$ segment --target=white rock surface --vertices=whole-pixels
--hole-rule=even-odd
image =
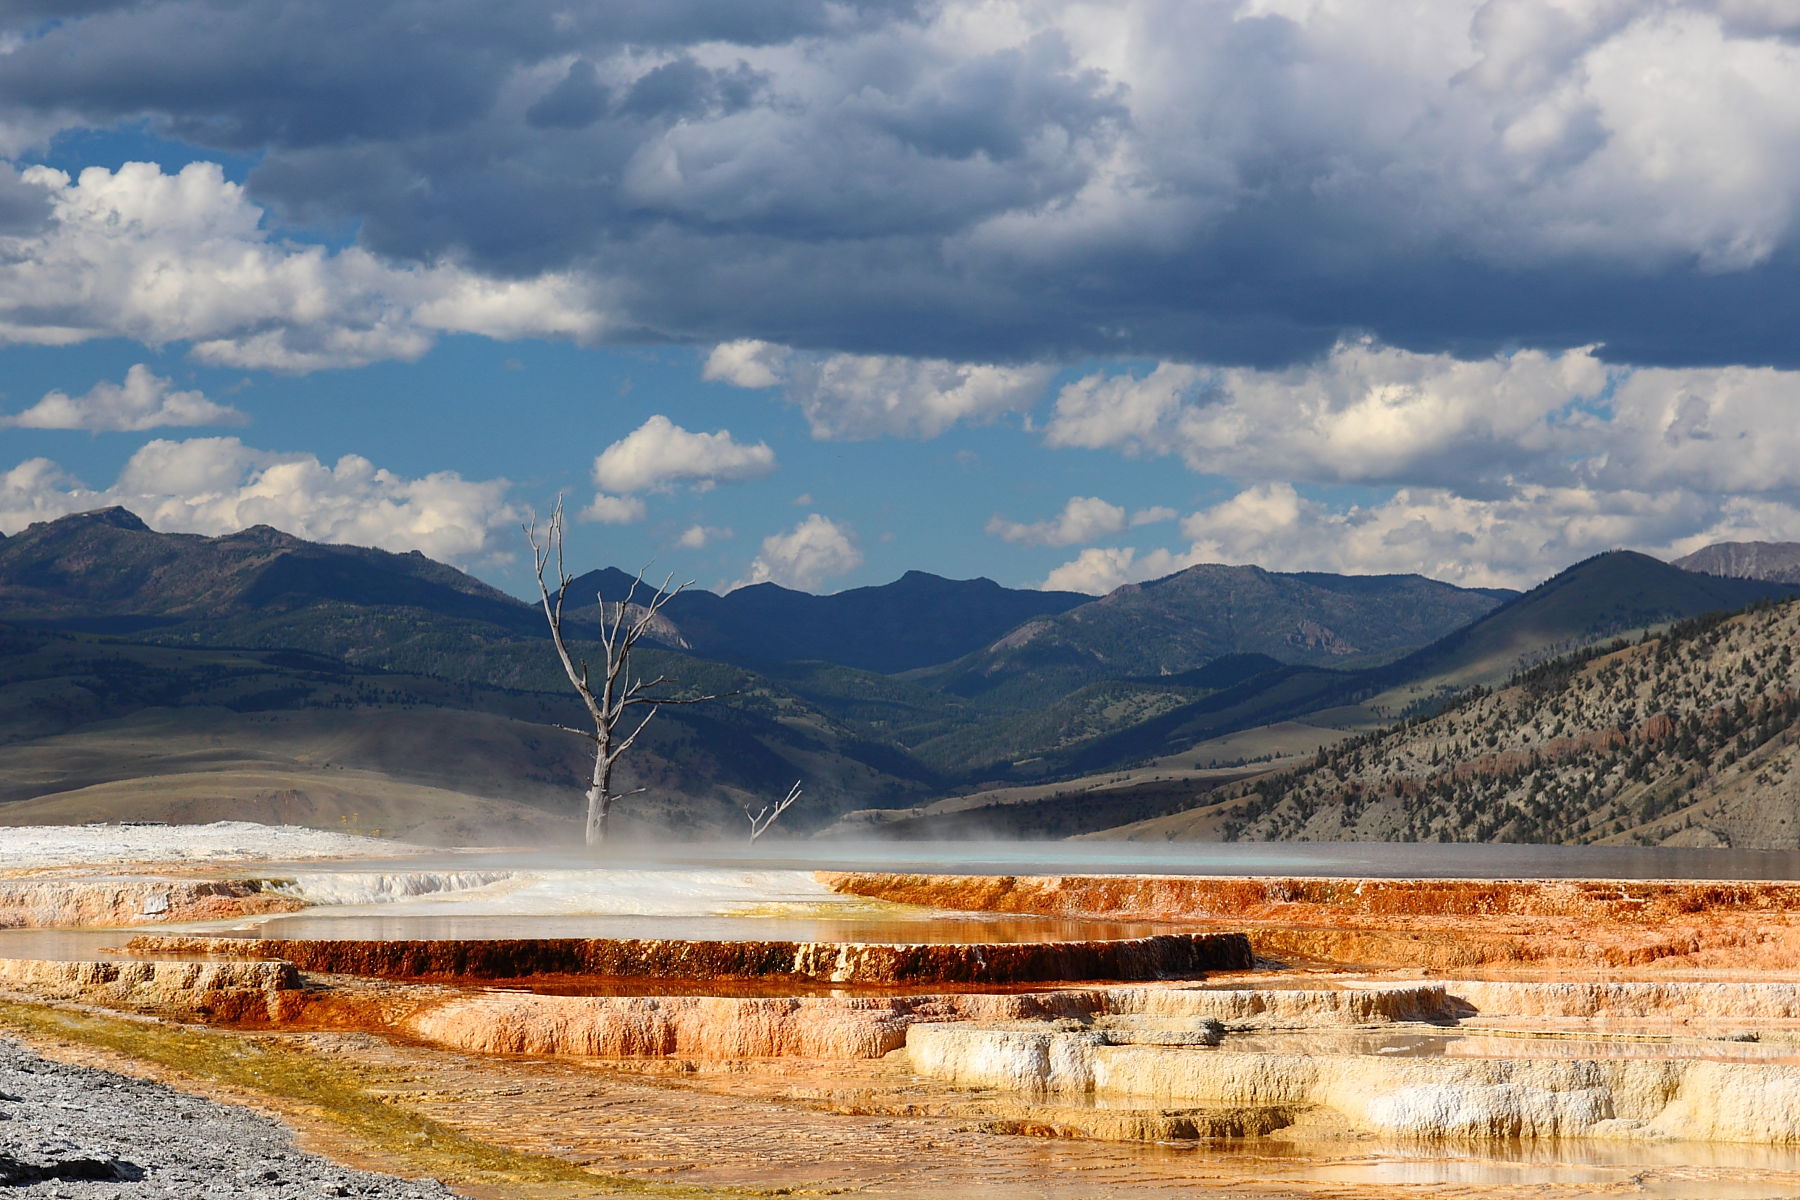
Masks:
[[[1800,1068],[1784,1064],[1673,1059],[1570,1059],[1346,1056],[1299,1053],[1242,1053],[1202,1047],[1115,1045],[1088,1033],[916,1024],[907,1031],[906,1048],[912,1071],[956,1086],[1002,1089],[1037,1100],[1062,1096],[1100,1102],[1166,1107],[1277,1106],[1293,1110],[1325,1110],[1353,1130],[1390,1137],[1456,1139],[1580,1137],[1633,1140],[1679,1139],[1792,1146],[1800,1143]]]
[[[293,826],[272,826],[240,821],[224,821],[203,825],[120,824],[0,827],[0,870],[82,865],[227,861],[278,861],[401,855],[426,852],[429,848],[402,842]]]

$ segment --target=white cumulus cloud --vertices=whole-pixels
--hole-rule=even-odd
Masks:
[[[646,504],[640,497],[611,495],[603,492],[596,494],[592,502],[580,512],[579,516],[582,520],[607,524],[629,524],[642,520],[646,514]]]
[[[608,446],[593,463],[593,478],[602,488],[615,492],[628,493],[665,488],[682,482],[702,491],[723,482],[740,482],[764,477],[775,471],[775,452],[765,443],[744,444],[736,441],[727,429],[709,433],[687,431],[659,413],[624,438]]]
[[[1800,508],[1782,499],[1719,495],[1678,488],[1660,491],[1523,485],[1495,497],[1473,498],[1435,487],[1402,488],[1374,503],[1340,506],[1305,496],[1288,483],[1259,483],[1183,519],[1180,530],[1190,543],[1182,548],[1090,547],[1052,571],[1041,586],[1100,594],[1122,584],[1160,577],[1197,563],[1252,564],[1279,571],[1331,571],[1352,574],[1414,573],[1464,586],[1529,587],[1574,562],[1614,548],[1636,549],[1667,560],[1719,540],[1800,539]]]
[[[704,363],[702,375],[704,380],[724,382],[740,388],[757,389],[775,387],[784,380],[786,363],[791,352],[785,347],[754,339],[741,339],[715,346]]]
[[[468,563],[496,557],[521,516],[506,498],[510,485],[505,479],[471,481],[447,470],[411,479],[380,468],[361,456],[347,455],[330,465],[309,454],[263,451],[228,437],[150,441],[130,457],[111,487],[93,489],[46,458],[29,459],[0,476],[0,531],[13,533],[34,521],[111,505],[124,505],[156,530],[216,535],[263,523],[310,540],[377,547],[399,552],[417,550],[442,561]]]
[[[958,423],[989,421],[1005,413],[1028,411],[1042,396],[1055,370],[1045,365],[1011,366],[880,355],[802,353],[763,341],[741,340],[715,346],[703,368],[703,378],[749,388],[780,387],[784,399],[802,409],[815,438],[853,440],[885,436],[934,438]]]
[[[676,542],[683,549],[701,549],[717,541],[731,539],[734,535],[734,531],[727,527],[708,526],[696,524],[685,529]]]
[[[0,343],[66,345],[103,337],[123,337],[154,345],[188,340],[194,358],[207,364],[295,372],[420,357],[442,331],[499,337],[558,336],[591,341],[606,327],[595,285],[563,272],[510,281],[494,280],[456,265],[395,266],[357,247],[336,251],[274,239],[262,228],[263,212],[214,163],[194,162],[169,175],[156,164],[135,162],[115,170],[89,166],[76,176],[38,165],[20,172],[19,181],[47,201],[48,216],[33,228],[0,237]]]
[[[1125,584],[1165,576],[1193,564],[1166,550],[1156,549],[1140,555],[1135,547],[1090,547],[1082,551],[1075,559],[1052,570],[1040,586],[1044,590],[1081,592],[1093,595],[1104,595]]]
[[[1085,542],[1125,531],[1130,523],[1125,509],[1096,497],[1070,497],[1061,513],[1051,520],[1032,523],[1012,522],[995,515],[985,526],[989,534],[1010,542],[1027,545],[1062,546]]]
[[[197,390],[176,390],[172,380],[155,375],[144,363],[130,367],[122,384],[103,380],[78,397],[59,390],[46,393],[35,405],[17,414],[0,415],[0,427],[71,430],[136,432],[171,426],[237,425],[247,423],[244,415],[232,407],[216,403]]]
[[[1595,404],[1613,377],[1590,348],[1551,354],[1532,350],[1471,360],[1402,351],[1364,339],[1340,343],[1320,361],[1277,370],[1162,364],[1145,376],[1097,373],[1069,383],[1060,391],[1044,435],[1047,446],[1119,449],[1127,454],[1177,454],[1195,471],[1246,478],[1384,482],[1471,479],[1471,468],[1488,477],[1579,441],[1583,407]]]
[[[791,530],[765,538],[757,555],[742,578],[733,587],[769,582],[804,591],[816,591],[825,580],[847,573],[860,566],[863,560],[850,527],[816,513],[806,517]]]

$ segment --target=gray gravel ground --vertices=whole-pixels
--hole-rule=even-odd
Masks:
[[[443,1200],[456,1194],[436,1180],[410,1180],[353,1170],[295,1148],[289,1131],[278,1122],[248,1110],[181,1093],[159,1084],[39,1058],[12,1040],[0,1039],[0,1200],[48,1198],[126,1200],[147,1197],[216,1200],[292,1200],[319,1197],[372,1197],[381,1200]]]

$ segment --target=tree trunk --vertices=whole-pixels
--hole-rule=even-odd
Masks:
[[[585,843],[591,847],[602,845],[605,839],[610,799],[599,787],[587,790],[587,814],[585,828]]]
[[[635,678],[630,668],[631,651],[656,623],[659,611],[689,584],[669,588],[669,578],[651,593],[646,604],[633,606],[632,600],[642,582],[641,570],[623,600],[615,602],[610,619],[605,598],[600,598],[600,638],[605,653],[604,674],[598,693],[590,681],[588,662],[576,659],[564,639],[562,624],[564,605],[572,579],[563,564],[563,504],[559,496],[544,541],[538,539],[535,520],[523,528],[533,552],[541,604],[561,667],[586,707],[594,732],[558,725],[560,729],[592,738],[596,756],[586,800],[585,841],[589,847],[604,844],[610,805],[618,797],[611,783],[614,761],[634,744],[650,719],[663,704],[686,705],[719,698],[715,696],[669,697],[656,695],[653,690],[669,682],[662,676],[648,680]],[[647,709],[630,734],[621,736],[621,720],[635,706]],[[554,561],[557,583],[554,596],[545,572]]]
[[[605,840],[610,806],[613,799],[611,784],[612,767],[607,740],[598,740],[596,746],[596,755],[591,786],[586,793],[587,809],[585,828],[585,844],[591,847],[602,845]]]

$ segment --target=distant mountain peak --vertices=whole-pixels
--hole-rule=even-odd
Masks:
[[[290,548],[312,544],[303,539],[266,524],[258,524],[235,532],[221,535],[212,540],[222,544],[238,544],[247,543]]]
[[[83,526],[105,526],[131,532],[150,532],[149,527],[136,514],[121,506],[110,506],[103,508],[65,515],[46,524],[52,525]]]
[[[1673,565],[1685,570],[1720,576],[1786,583],[1800,582],[1800,543],[1787,542],[1746,541],[1712,544],[1674,561]]]

